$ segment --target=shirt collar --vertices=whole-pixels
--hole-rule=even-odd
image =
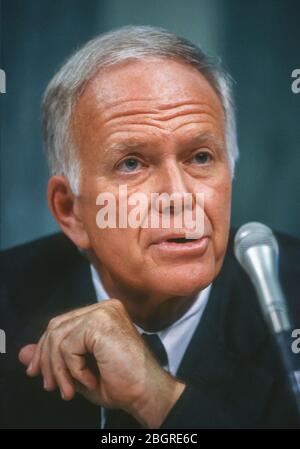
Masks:
[[[161,331],[155,332],[160,338],[164,345],[168,355],[169,363],[168,369],[174,376],[183,357],[188,345],[199,322],[208,300],[212,284],[211,284],[201,291],[192,305],[181,317],[169,326]],[[98,301],[109,299],[109,296],[105,290],[97,271],[93,265],[90,265],[92,278],[96,294],[96,297]],[[152,332],[146,331],[136,324],[133,323],[140,334],[143,333],[151,334]]]

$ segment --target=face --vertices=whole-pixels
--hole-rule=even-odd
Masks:
[[[126,291],[152,296],[161,301],[171,296],[183,296],[193,294],[211,283],[220,270],[227,245],[230,217],[231,180],[225,143],[224,113],[220,100],[206,79],[194,68],[175,60],[147,59],[143,61],[128,61],[107,69],[94,77],[88,84],[78,101],[72,122],[72,130],[79,149],[82,169],[82,176],[78,206],[89,241],[89,250],[105,282],[120,286]],[[197,193],[204,194],[204,237],[188,243],[177,243],[169,240],[182,235],[184,229],[173,228],[172,208],[168,209],[171,215],[171,228],[112,228],[100,229],[95,222],[99,209],[95,201],[100,192],[112,192],[117,200],[117,213],[119,207],[118,194],[120,185],[126,185],[128,196],[141,191],[149,198],[154,193],[181,194],[190,193],[194,199]],[[157,209],[162,214],[166,211]]]

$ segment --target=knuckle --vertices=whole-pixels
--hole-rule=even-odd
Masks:
[[[58,382],[60,382],[60,378],[65,374],[65,369],[63,365],[59,363],[60,364],[54,364],[53,367],[53,371],[54,375]]]
[[[55,344],[56,336],[57,335],[54,329],[53,329],[49,331],[48,336],[49,341],[51,345],[54,345]]]
[[[53,318],[49,321],[47,329],[51,331],[52,330],[56,328],[60,323],[60,318],[56,317],[54,318]]]
[[[48,334],[48,341],[52,349],[57,349],[58,346],[63,335],[58,329],[52,329]]]
[[[69,371],[71,375],[74,379],[76,379],[80,381],[82,377],[82,374],[80,370],[78,369],[77,369],[71,365],[69,366],[68,367]]]
[[[120,318],[123,318],[126,313],[126,310],[122,302],[118,299],[110,299],[102,302],[97,309],[90,312],[89,316],[86,316],[85,319],[87,319],[86,324],[89,324],[90,329],[94,328],[99,330],[100,325],[103,332],[105,329],[110,330],[116,321],[119,322]]]
[[[61,341],[60,346],[60,350],[65,353],[66,351],[67,353],[68,347],[68,343],[67,339],[65,339]]]
[[[122,310],[122,311],[124,310],[124,306],[122,302],[118,299],[109,299],[111,300],[107,301],[107,306],[115,310],[119,310],[118,311]]]
[[[102,302],[97,310],[101,310],[113,308],[113,307],[118,308],[123,306],[122,302],[118,299],[114,298],[110,298]]]
[[[60,374],[66,371],[66,367],[67,365],[65,359],[58,354],[52,359],[51,367],[52,365],[53,372],[57,373],[55,374]]]

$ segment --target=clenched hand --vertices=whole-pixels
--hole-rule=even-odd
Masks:
[[[184,390],[185,385],[173,377],[159,365],[134,326],[121,301],[113,298],[105,301],[64,314],[51,320],[46,331],[36,345],[28,345],[21,349],[19,356],[21,362],[28,366],[26,373],[30,376],[42,375],[44,380],[44,389],[51,391],[59,387],[63,399],[68,400],[72,399],[76,391],[95,404],[110,408],[121,408],[131,414],[144,426],[150,428],[155,428],[159,427]],[[98,374],[91,367],[87,361],[90,354],[94,357],[97,366]]]

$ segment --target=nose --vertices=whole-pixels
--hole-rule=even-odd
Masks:
[[[194,198],[193,192],[188,188],[186,176],[180,166],[180,163],[173,159],[170,159],[165,162],[158,172],[156,182],[157,192],[161,199],[166,198],[166,201],[161,200],[156,206],[157,210],[162,214],[166,213],[175,215],[182,212],[184,206],[193,208]],[[167,201],[168,197],[169,201]]]

